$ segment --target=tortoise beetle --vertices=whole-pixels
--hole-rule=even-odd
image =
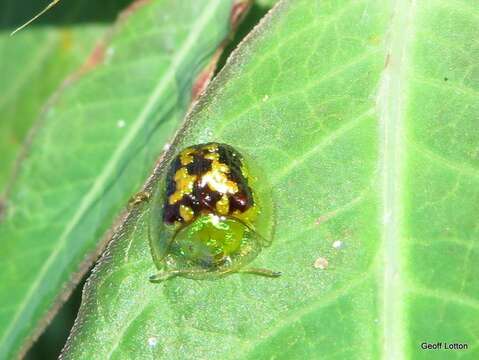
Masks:
[[[256,257],[262,248],[270,245],[273,236],[274,224],[272,199],[268,192],[269,187],[250,174],[251,168],[246,166],[243,156],[232,147],[226,144],[212,142],[187,147],[174,157],[164,178],[153,195],[150,212],[149,231],[150,248],[153,260],[160,273],[150,276],[150,281],[159,282],[177,276],[195,279],[210,279],[224,276],[231,273],[250,273],[276,278],[281,273],[265,269],[243,267]]]

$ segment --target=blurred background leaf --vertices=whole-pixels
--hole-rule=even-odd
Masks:
[[[41,119],[36,122],[34,133],[8,192],[0,232],[1,249],[0,262],[0,358],[9,358],[28,347],[27,340],[36,336],[46,323],[46,317],[51,309],[57,307],[86,270],[102,244],[101,239],[131,195],[138,190],[189,106],[193,93],[202,87],[213,69],[212,65],[231,30],[232,1],[158,1],[138,2],[125,13],[118,24],[99,40],[98,36],[118,13],[120,2],[105,2],[105,7],[93,12],[84,2],[74,1],[69,12],[64,1],[55,15],[48,14],[22,33],[7,39],[9,32],[34,13],[35,8],[28,9],[28,16],[22,11],[18,12],[12,2],[5,3],[4,24],[2,31],[2,59],[11,59],[18,54],[19,60],[3,60],[1,65],[10,71],[4,90],[12,93],[5,103],[8,115],[2,123],[2,135],[14,145],[2,166],[3,186],[21,141],[45,101],[64,76],[82,64],[46,107]],[[66,45],[76,55],[66,58],[62,53]],[[31,74],[16,68],[19,63],[28,67]],[[90,18],[82,9],[93,14]],[[42,85],[44,75],[49,78]],[[18,38],[18,44],[10,44]]]
[[[81,0],[67,0],[67,7],[62,4],[38,20],[27,29],[11,37],[10,32],[34,14],[43,5],[42,1],[30,0],[18,1],[6,0],[0,2],[0,69],[2,76],[0,83],[0,92],[2,96],[0,100],[0,153],[2,154],[0,164],[0,194],[5,193],[8,180],[12,175],[16,158],[21,150],[24,139],[45,105],[47,100],[59,86],[65,78],[84,63],[95,44],[114,20],[121,9],[128,4],[131,0],[107,0],[95,4],[95,10],[91,9],[92,4]],[[29,352],[27,359],[53,359],[57,358],[72,325],[81,299],[81,287],[65,305],[44,334],[35,344],[33,350]],[[0,195],[0,209],[4,199]]]
[[[20,32],[14,37],[9,36],[11,31],[29,18],[49,1],[24,1],[2,0],[0,4],[0,68],[2,72],[0,110],[1,115],[0,128],[0,150],[2,157],[0,164],[0,194],[4,191],[7,180],[12,170],[15,158],[27,133],[46,101],[67,75],[82,64],[98,39],[119,12],[131,0],[107,0],[95,5],[94,12],[88,2],[77,0],[64,1],[53,11],[40,18],[26,31]],[[69,3],[65,7],[64,2]]]

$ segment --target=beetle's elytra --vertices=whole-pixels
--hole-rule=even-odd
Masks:
[[[214,142],[187,147],[174,157],[164,178],[154,195],[151,209],[149,233],[151,252],[155,263],[160,272],[149,279],[153,282],[160,282],[174,276],[180,276],[197,279],[213,278],[236,272],[245,272],[274,277],[279,276],[279,273],[264,269],[243,267],[255,258],[261,249],[269,244],[273,235],[274,221],[270,195],[265,194],[267,188],[264,184],[257,189],[255,184],[260,184],[257,178],[252,176],[241,154],[231,146]]]
[[[254,201],[251,188],[249,186],[247,176],[244,172],[241,158],[233,148],[227,145],[211,143],[187,148],[176,157],[170,167],[166,180],[166,200],[164,204],[163,221],[168,224],[189,222],[203,213],[215,213],[219,215],[243,216],[247,210],[254,209]]]

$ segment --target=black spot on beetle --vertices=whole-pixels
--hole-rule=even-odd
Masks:
[[[174,177],[176,173],[181,167],[181,162],[179,156],[177,156],[172,162],[166,176],[166,189],[165,189],[167,197],[168,197],[173,194],[176,190],[176,184],[174,180]]]
[[[164,204],[163,220],[165,223],[172,224],[176,222],[177,221],[182,222],[183,220],[179,212],[179,205],[180,204],[176,203],[172,205],[170,204]]]
[[[194,154],[193,155],[193,160],[191,163],[186,166],[187,170],[190,175],[201,175],[211,170],[212,166],[212,160],[208,159],[204,157],[203,153],[198,152]]]

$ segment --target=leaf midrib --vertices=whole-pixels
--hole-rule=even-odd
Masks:
[[[156,108],[156,103],[172,80],[174,80],[176,72],[181,65],[184,58],[187,57],[190,51],[196,44],[201,34],[205,24],[209,22],[211,16],[215,14],[221,0],[211,0],[209,4],[205,4],[203,13],[192,26],[192,30],[184,43],[176,54],[171,60],[171,64],[165,75],[158,84],[139,115],[132,123],[131,129],[115,151],[102,172],[81,202],[79,207],[72,218],[66,225],[65,229],[59,238],[58,244],[42,266],[35,280],[30,287],[27,294],[17,309],[18,309],[0,341],[0,348],[4,348],[7,353],[9,348],[8,343],[14,341],[14,337],[10,336],[18,324],[25,309],[31,301],[41,283],[43,278],[60,252],[63,250],[69,235],[102,191],[110,175],[151,114]]]
[[[412,22],[415,10],[415,1],[398,0],[393,3],[393,15],[386,45],[387,57],[385,68],[381,78],[377,101],[380,120],[380,156],[382,188],[381,202],[382,208],[380,214],[381,234],[383,247],[384,265],[382,276],[382,307],[381,311],[383,327],[383,341],[382,358],[399,359],[405,358],[404,349],[405,338],[403,312],[404,293],[401,258],[401,235],[400,231],[402,220],[402,190],[403,164],[405,156],[404,138],[405,96],[407,88],[408,68],[408,52],[413,35]]]

